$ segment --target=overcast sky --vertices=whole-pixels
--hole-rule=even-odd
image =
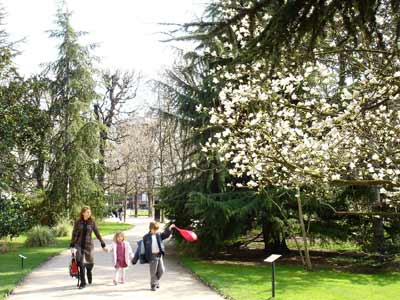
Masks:
[[[83,40],[92,43],[98,43],[99,46],[94,53],[102,59],[102,66],[108,68],[131,69],[140,70],[149,78],[155,77],[163,67],[172,63],[175,56],[171,47],[158,41],[163,37],[158,33],[169,29],[156,24],[164,22],[182,23],[194,20],[202,15],[205,3],[211,0],[67,0],[68,6],[73,13],[72,24],[76,30],[86,31],[90,34]],[[56,41],[49,40],[47,30],[55,28],[54,21],[58,0],[0,0],[6,11],[6,28],[12,40],[26,39],[25,43],[19,45],[19,49],[23,53],[15,59],[21,73],[27,75],[41,71],[39,64],[53,61],[56,57]]]

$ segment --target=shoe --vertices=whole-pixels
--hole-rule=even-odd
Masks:
[[[151,288],[152,291],[156,291],[156,286],[154,285],[152,285]]]
[[[160,285],[158,284],[156,284],[156,288],[159,289],[160,287]]]
[[[115,280],[113,280],[114,285],[117,285],[117,281]]]
[[[79,286],[79,289],[82,289],[86,287],[86,284],[85,283],[81,283]]]

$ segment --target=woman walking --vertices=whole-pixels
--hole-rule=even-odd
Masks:
[[[97,238],[100,242],[103,249],[105,251],[105,244],[98,230],[97,225],[91,216],[91,211],[89,207],[83,207],[80,214],[80,218],[75,222],[73,230],[72,235],[70,246],[71,248],[71,252],[76,252],[76,258],[79,266],[80,278],[80,283],[79,288],[81,289],[86,286],[86,278],[85,274],[87,271],[87,281],[90,285],[92,282],[92,271],[94,264],[93,258],[93,254],[94,246],[92,238],[92,232],[94,232]]]

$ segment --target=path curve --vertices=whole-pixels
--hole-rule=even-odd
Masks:
[[[93,284],[82,290],[76,289],[76,279],[69,277],[67,266],[70,260],[70,253],[68,249],[46,262],[29,274],[14,290],[6,299],[11,300],[47,299],[68,300],[80,300],[84,299],[125,300],[129,299],[164,300],[186,299],[191,300],[222,300],[223,298],[197,279],[178,263],[177,258],[173,255],[166,255],[165,260],[166,272],[160,281],[160,289],[154,292],[149,289],[149,264],[137,264],[128,268],[127,273],[127,283],[114,286],[112,282],[113,269],[111,259],[111,253],[105,253],[101,251],[100,244],[96,240],[95,245],[95,265],[93,273]],[[133,229],[126,231],[127,238],[134,250],[137,242],[148,230],[148,225],[151,220],[150,218],[133,218],[128,221],[136,225]],[[107,244],[111,243],[112,236],[103,237]]]

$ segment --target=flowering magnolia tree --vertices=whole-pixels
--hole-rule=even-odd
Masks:
[[[214,70],[214,83],[218,85],[221,81],[225,84],[219,95],[220,106],[206,112],[211,115],[211,124],[222,129],[204,145],[203,151],[217,151],[220,155],[220,159],[227,162],[232,175],[244,178],[249,188],[261,188],[272,185],[287,186],[297,186],[316,182],[373,185],[386,185],[396,188],[400,183],[400,150],[400,114],[399,110],[400,64],[396,45],[389,44],[394,38],[394,31],[388,30],[382,39],[386,44],[383,50],[352,49],[346,58],[352,65],[352,73],[342,75],[335,62],[338,56],[334,51],[336,44],[334,35],[330,37],[330,42],[319,54],[316,50],[313,61],[301,61],[301,52],[296,50],[291,57],[282,57],[281,67],[272,70],[267,59],[255,59],[249,64],[238,63],[232,67],[216,66]],[[224,40],[224,51],[210,50],[211,56],[226,59],[235,55],[234,47],[245,48],[247,44],[256,39],[271,16],[266,13],[259,22],[243,17],[239,23],[231,26],[236,38],[234,43]],[[222,1],[226,6],[221,8],[226,18],[232,18],[235,13],[231,1]],[[392,22],[390,17],[377,15],[377,22],[381,29],[389,27],[385,22]],[[205,110],[199,106],[198,111]]]
[[[380,69],[366,69],[361,79],[353,82],[342,88],[336,88],[329,84],[335,80],[330,70],[323,65],[306,63],[294,74],[290,72],[280,72],[270,79],[262,79],[256,65],[249,69],[238,69],[240,76],[254,77],[249,82],[236,86],[228,83],[219,96],[221,103],[220,107],[209,111],[212,123],[222,128],[205,146],[204,151],[219,150],[221,160],[227,161],[233,175],[248,178],[247,185],[252,188],[269,185],[294,186],[313,183],[317,180],[326,183],[338,183],[342,181],[355,184],[360,181],[370,181],[371,185],[382,184],[398,186],[400,171],[399,163],[400,123],[399,100],[400,72],[388,69],[382,74]],[[233,77],[238,75],[226,73],[225,76]]]
[[[223,33],[216,37],[213,46],[205,49],[204,54],[213,64],[214,83],[220,90],[217,107],[209,109],[198,106],[198,112],[210,114],[210,123],[218,132],[204,144],[202,151],[215,154],[228,166],[230,174],[242,179],[236,185],[262,190],[270,186],[281,186],[291,188],[314,185],[353,185],[369,186],[375,189],[385,187],[381,192],[389,191],[384,201],[391,202],[389,195],[398,198],[400,167],[400,115],[399,111],[400,65],[398,53],[398,35],[394,17],[384,4],[377,7],[370,23],[373,29],[369,39],[356,32],[349,32],[345,19],[338,10],[331,21],[337,26],[328,28],[321,39],[314,43],[311,51],[294,42],[296,38],[307,39],[307,35],[291,37],[292,32],[286,32],[288,37],[280,48],[278,64],[271,56],[260,54],[271,46],[265,39],[276,15],[272,6],[261,13],[257,13],[263,1],[220,1],[219,10],[229,28],[228,33]],[[306,236],[303,221],[300,196],[298,196],[299,218],[306,244]],[[314,14],[317,8],[309,10],[304,19]],[[336,1],[327,1],[329,5]]]

